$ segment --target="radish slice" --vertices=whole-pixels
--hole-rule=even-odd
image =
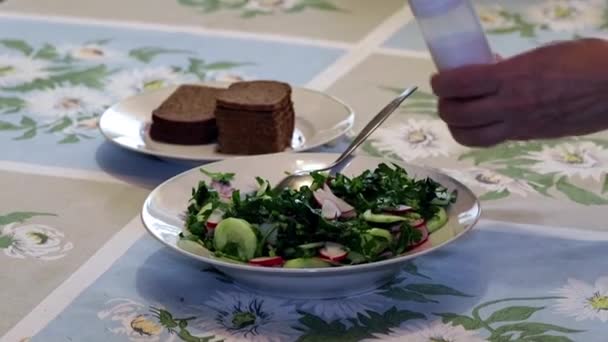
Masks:
[[[209,217],[206,222],[206,225],[208,229],[215,229],[218,224],[222,221],[224,213],[217,209],[213,211]]]
[[[333,193],[327,184],[324,184],[323,190],[325,191],[327,195],[329,200],[333,201],[338,207],[342,213],[346,213],[355,211],[355,208],[343,200],[334,195]]]
[[[323,218],[331,220],[334,220],[341,216],[341,212],[337,205],[333,202],[329,200],[324,200],[322,206],[322,214]]]
[[[343,260],[347,257],[348,253],[342,245],[334,243],[327,243],[324,248],[320,250],[320,254],[322,258],[332,261],[337,262]]]
[[[231,185],[222,183],[220,182],[214,181],[211,183],[211,187],[219,193],[221,199],[226,200],[227,200],[231,199],[233,190],[234,190]]]
[[[391,232],[396,234],[400,232],[401,232],[401,226],[400,224],[398,225],[392,226],[390,229]]]
[[[321,189],[318,189],[313,192],[313,195],[315,199],[319,206],[322,206],[324,201],[327,200],[329,200],[327,195],[326,195],[325,191]]]
[[[394,257],[394,256],[393,252],[389,251],[383,253],[379,256],[382,258],[385,258],[386,259]]]
[[[354,210],[347,212],[342,212],[341,217],[348,219],[355,218],[357,215],[356,211]]]
[[[425,224],[426,222],[419,214],[415,213],[409,213],[405,215],[406,221],[408,224],[415,228],[419,227]]]
[[[428,240],[414,248],[407,252],[408,254],[421,252],[425,250],[429,249],[433,247],[433,245],[430,240]]]
[[[274,256],[276,257],[263,257],[251,259],[249,262],[249,264],[257,266],[268,267],[275,267],[280,266],[284,264],[284,262],[283,258],[279,256]]]
[[[385,210],[389,213],[398,214],[403,214],[408,212],[412,210],[413,208],[409,206],[403,205],[398,205],[397,207],[393,208],[388,208]]]
[[[421,218],[416,220],[411,223],[414,228],[418,228],[424,226],[425,226],[426,229],[425,223],[426,223],[424,219]]]
[[[421,239],[417,242],[410,245],[410,249],[411,247],[412,249],[418,247],[428,241],[429,234],[428,230],[425,224],[415,228],[418,229],[422,234]]]

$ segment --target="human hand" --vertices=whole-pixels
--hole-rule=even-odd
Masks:
[[[439,115],[448,125],[456,141],[467,146],[487,147],[509,140],[548,139],[589,134],[608,128],[608,98],[608,75],[608,42],[597,39],[583,39],[575,41],[562,42],[544,46],[508,59],[498,60],[496,64],[470,66],[441,72],[433,76],[431,83],[434,92],[439,98]]]

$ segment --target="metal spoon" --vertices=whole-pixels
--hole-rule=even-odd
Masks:
[[[355,138],[345,151],[339,156],[335,162],[321,169],[314,170],[318,172],[329,170],[332,175],[338,172],[351,160],[351,154],[378,128],[401,104],[405,100],[417,90],[416,86],[407,89],[383,108],[363,129]],[[299,189],[303,186],[312,186],[313,180],[309,173],[314,171],[298,171],[290,175],[279,182],[276,188],[281,190],[286,188]]]

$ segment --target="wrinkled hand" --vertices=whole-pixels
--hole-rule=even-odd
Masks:
[[[467,146],[487,147],[509,140],[548,139],[591,134],[608,128],[608,42],[597,39],[583,39],[544,46],[509,59],[499,60],[495,64],[470,66],[441,72],[433,77],[431,82],[434,93],[439,97],[439,115],[448,125],[456,141]]]

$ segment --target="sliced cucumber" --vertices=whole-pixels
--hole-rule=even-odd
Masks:
[[[393,237],[392,235],[388,230],[379,228],[373,228],[368,231],[367,231],[370,235],[388,240],[390,243],[393,239]]]
[[[233,259],[221,256],[216,258],[218,259],[218,260],[234,264],[246,264],[246,263]]]
[[[331,264],[322,260],[318,258],[298,258],[296,259],[289,260],[282,266],[285,268],[324,268],[331,267]]]
[[[431,202],[431,204],[443,206],[448,205],[451,201],[452,197],[450,193],[447,192],[447,190],[445,191],[436,192],[436,198],[434,198]]]
[[[183,238],[177,241],[177,246],[182,249],[193,254],[201,256],[206,256],[206,257],[210,255],[210,252],[203,246],[201,244],[191,240],[189,239]]]
[[[219,251],[227,253],[244,261],[248,261],[254,257],[257,247],[257,238],[255,233],[250,224],[245,220],[234,218],[227,218],[220,222],[215,229],[214,236],[214,247]],[[224,250],[232,246],[236,246],[236,254],[231,250]]]
[[[325,246],[325,242],[313,242],[315,243],[311,243],[300,245],[299,244],[298,248],[306,250],[313,249],[319,249]]]
[[[199,211],[196,216],[198,222],[203,222],[204,220],[204,216],[205,212],[212,209],[213,208],[213,204],[212,203],[208,203],[202,207]]]
[[[366,261],[365,257],[361,254],[356,252],[350,251],[347,256],[347,259],[353,264],[361,264],[366,262]]]
[[[406,222],[411,226],[416,227],[421,225],[424,224],[424,220],[420,214],[415,212],[408,212],[404,217]]]
[[[382,236],[373,235],[368,231],[362,235],[362,250],[365,255],[370,256],[376,256],[380,254],[386,250],[390,246],[389,240]]]
[[[444,226],[447,222],[448,221],[448,217],[447,213],[445,209],[440,207],[434,216],[426,222],[427,230],[428,228],[429,233],[432,233],[438,230]]]
[[[268,189],[269,188],[269,184],[268,181],[263,181],[263,182],[262,186],[261,184],[256,194],[256,197],[260,197],[264,195]]]
[[[384,214],[374,214],[370,211],[372,210],[368,210],[363,213],[363,219],[369,222],[378,223],[393,223],[397,222],[406,221],[407,219],[403,217],[399,216]]]

